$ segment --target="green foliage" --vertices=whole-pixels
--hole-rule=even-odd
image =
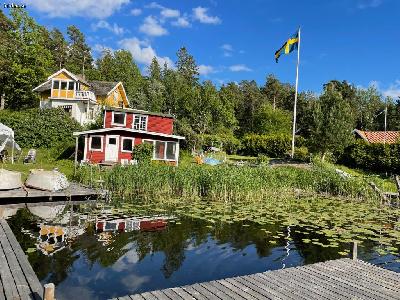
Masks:
[[[357,140],[355,143],[348,147],[340,159],[340,162],[348,166],[355,167],[366,170],[381,172],[386,172],[398,174],[400,173],[400,144],[384,144],[378,143],[374,144],[368,143],[362,140]]]
[[[82,129],[79,124],[61,109],[47,109],[43,110],[39,109],[29,109],[31,110],[17,111],[13,111],[5,110],[0,113],[0,122],[12,128],[15,132],[15,138],[18,144],[23,148],[49,148],[70,143],[73,143],[74,139],[72,135],[73,131],[78,131]]]
[[[248,134],[243,137],[242,142],[242,146],[241,150],[244,154],[253,156],[257,156],[259,154],[265,154],[271,157],[281,157],[285,155],[291,146],[291,137],[288,135],[279,134],[273,135],[264,135]]]
[[[309,161],[310,159],[310,155],[307,147],[303,146],[299,147],[295,147],[294,157],[296,160],[305,161]]]
[[[284,134],[288,135],[291,133],[292,123],[292,116],[289,112],[279,109],[273,109],[272,105],[268,104],[264,104],[259,108],[255,114],[255,123],[257,124],[255,127],[255,133],[262,134]]]
[[[354,128],[354,120],[349,103],[345,101],[341,93],[333,89],[331,85],[327,85],[323,94],[313,105],[312,116],[313,116],[312,131],[310,135],[310,144],[314,152],[321,152],[323,159],[328,152],[342,153],[345,147],[352,143],[353,137],[351,133]]]
[[[153,146],[152,144],[144,143],[140,143],[142,144],[135,145],[132,152],[132,159],[136,159],[137,160],[139,164],[149,164],[151,161],[153,154]]]
[[[202,135],[198,135],[197,138],[201,146],[213,146],[218,148],[220,147],[229,154],[231,154],[235,153],[240,149],[241,145],[240,140],[236,138],[233,134],[216,134],[212,135],[208,134],[204,134]]]
[[[145,164],[145,165],[122,167],[115,167],[101,174],[105,181],[105,188],[109,189],[116,197],[123,197],[144,198],[151,201],[163,201],[176,198],[193,201],[197,199],[205,199],[218,202],[235,202],[242,201],[251,202],[271,196],[297,189],[315,194],[323,194],[338,195],[359,198],[374,199],[374,193],[366,183],[356,178],[346,179],[337,174],[334,169],[327,168],[323,166],[316,166],[310,170],[290,167],[264,168],[218,166],[216,167],[192,165],[175,167],[161,165]],[[87,184],[90,179],[90,168],[84,166],[78,170],[77,179]],[[94,178],[99,177],[100,173],[95,173]]]
[[[267,155],[263,154],[258,154],[257,158],[256,160],[258,164],[262,165],[266,165],[268,164],[270,159],[269,158]]]
[[[70,71],[75,74],[82,74],[83,68],[86,70],[89,70],[93,68],[92,65],[93,59],[90,51],[90,47],[87,45],[85,37],[83,33],[74,25],[70,25],[67,29],[67,33],[69,42],[68,46],[66,68]]]

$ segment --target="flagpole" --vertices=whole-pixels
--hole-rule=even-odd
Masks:
[[[299,26],[298,35],[297,63],[296,74],[295,93],[294,109],[293,116],[293,126],[292,137],[292,141],[291,158],[294,158],[295,143],[296,123],[297,104],[298,88],[298,76],[299,72],[300,52],[300,45],[301,41],[300,32],[300,28]]]

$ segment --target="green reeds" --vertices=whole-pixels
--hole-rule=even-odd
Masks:
[[[197,200],[202,199],[229,202],[261,200],[276,196],[300,197],[304,195],[330,195],[362,200],[375,200],[376,196],[367,184],[358,178],[343,178],[332,169],[321,166],[314,166],[308,169],[289,167],[280,167],[276,168],[264,167],[259,168],[219,166],[215,167],[194,165],[175,167],[149,164],[136,166],[118,166],[109,170],[101,171],[97,168],[84,167],[80,168],[76,179],[85,184],[90,184],[101,177],[105,182],[105,188],[109,190],[117,197],[138,198],[153,201],[161,201],[171,198],[180,198]]]

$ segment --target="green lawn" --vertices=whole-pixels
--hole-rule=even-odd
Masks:
[[[57,168],[69,178],[73,177],[74,165],[73,160],[65,159],[58,160],[53,157],[57,155],[55,155],[54,150],[44,149],[37,149],[36,163],[23,164],[23,159],[28,150],[23,148],[23,155],[12,165],[10,161],[3,164],[0,161],[0,167],[9,170],[18,171],[22,173],[24,180],[31,169],[38,169],[51,170]]]

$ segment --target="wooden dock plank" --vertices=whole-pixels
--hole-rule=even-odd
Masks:
[[[30,299],[31,291],[21,268],[13,250],[5,233],[2,226],[0,226],[0,243],[2,247],[4,253],[10,270],[17,288],[19,294],[22,299]]]
[[[181,288],[171,288],[172,292],[173,291],[177,294],[183,299],[188,300],[192,300],[194,299],[191,295]]]
[[[43,287],[40,283],[36,275],[25,254],[20,246],[7,222],[3,219],[4,220],[0,220],[0,226],[4,231],[13,250],[18,260],[20,266],[28,284],[32,292],[34,299],[41,299],[43,294]]]
[[[370,282],[365,282],[365,280],[353,274],[353,276],[348,276],[346,272],[351,272],[351,266],[345,267],[340,268],[342,269],[337,269],[328,264],[323,265],[315,265],[314,267],[324,271],[324,273],[330,276],[334,276],[336,279],[346,283],[347,285],[357,289],[360,295],[366,298],[374,299],[378,298],[388,300],[394,299],[390,296],[387,296],[383,288],[376,290],[374,284]]]
[[[346,265],[340,265],[336,264],[326,264],[326,267],[332,272],[337,272],[341,273],[341,277],[356,285],[358,285],[364,288],[370,292],[376,294],[374,295],[379,295],[380,298],[389,300],[394,299],[400,299],[400,292],[397,293],[391,289],[381,285],[377,284],[378,276],[369,277],[368,274],[355,269],[354,266],[348,264]]]
[[[210,299],[230,299],[241,300],[245,299],[258,300],[271,299],[288,300],[328,300],[332,299],[339,300],[353,299],[374,300],[378,299],[387,300],[400,299],[400,274],[371,265],[361,261],[346,259],[341,259],[292,268],[218,280],[164,290],[155,291],[174,299],[172,291],[179,295],[179,291],[183,291],[186,297],[180,297],[186,300],[195,299],[201,300]]]
[[[3,249],[1,245],[0,246],[0,276],[3,283],[5,298],[8,299],[19,299],[19,294],[14,280],[12,276],[11,271],[6,258],[6,254]],[[1,231],[0,234],[0,239],[4,239],[5,235],[3,231]]]

